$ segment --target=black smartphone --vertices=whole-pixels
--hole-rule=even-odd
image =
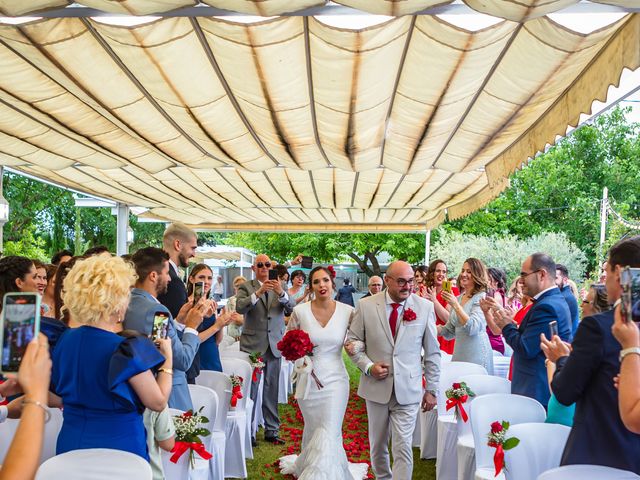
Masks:
[[[273,269],[270,269],[268,275],[268,279],[271,280],[278,280],[278,275],[277,270]]]
[[[194,305],[198,303],[198,302],[204,295],[204,282],[197,282],[195,283],[194,284],[194,297],[193,301]]]
[[[150,336],[151,340],[157,344],[158,340],[167,338],[168,330],[169,315],[165,312],[156,312],[154,318],[152,332]]]
[[[549,322],[549,330],[550,334],[549,339],[552,340],[554,336],[558,336],[559,334],[558,330],[557,321],[554,320],[554,321]]]
[[[626,267],[621,271],[620,284],[622,289],[621,306],[622,319],[626,322],[633,320],[633,321],[640,322],[640,268],[634,268]]]
[[[2,359],[0,369],[1,373],[17,373],[28,344],[40,333],[40,296],[36,293],[9,293],[4,296],[2,314],[0,320],[0,336],[2,347]]]
[[[309,256],[302,256],[301,265],[302,268],[308,269],[312,269],[313,265],[313,257]]]

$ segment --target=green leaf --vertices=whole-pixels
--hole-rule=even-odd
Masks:
[[[509,450],[517,446],[520,442],[519,438],[513,437],[509,437],[511,438],[506,439],[503,445],[503,449],[505,450]]]

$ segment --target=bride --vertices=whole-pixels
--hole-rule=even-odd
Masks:
[[[294,309],[286,330],[299,329],[306,331],[315,347],[312,358],[313,369],[324,388],[319,389],[308,373],[300,373],[297,383],[296,397],[304,418],[304,429],[302,441],[302,451],[300,455],[288,455],[280,459],[281,474],[292,474],[301,480],[347,479],[360,480],[367,477],[368,464],[349,464],[343,446],[342,425],[349,394],[349,379],[342,358],[342,348],[353,307],[333,300],[335,286],[330,271],[324,267],[316,267],[310,272],[309,283],[315,298],[310,302],[297,305]]]

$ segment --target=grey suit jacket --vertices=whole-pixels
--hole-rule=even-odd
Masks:
[[[406,405],[420,402],[422,395],[422,377],[423,371],[426,379],[426,390],[438,390],[439,383],[441,355],[436,331],[434,306],[432,302],[413,294],[406,300],[405,311],[409,308],[415,312],[417,319],[410,321],[405,321],[400,317],[395,338],[392,337],[386,310],[385,291],[360,300],[357,308],[352,315],[347,341],[364,341],[365,350],[350,357],[364,373],[369,363],[384,362],[390,365],[389,377],[379,380],[367,375],[361,375],[358,393],[362,398],[384,404],[389,403],[393,391],[399,404]]]
[[[265,295],[259,297],[257,302],[253,305],[251,296],[260,288],[260,283],[256,280],[250,280],[239,287],[236,299],[236,311],[244,316],[244,324],[240,340],[240,350],[247,352],[266,352],[268,347],[276,358],[280,358],[281,354],[276,345],[282,339],[285,327],[284,316],[290,315],[295,305],[285,292],[285,297],[280,299],[274,291],[268,292],[268,301]]]
[[[168,313],[170,317],[167,337],[171,339],[173,356],[173,374],[171,394],[169,400],[169,407],[184,410],[192,409],[192,405],[185,372],[189,369],[198,350],[200,343],[199,337],[192,333],[185,333],[179,338],[173,319],[168,309],[145,290],[134,288],[131,293],[131,300],[124,319],[124,328],[134,330],[148,336],[152,331],[154,315],[158,312]]]

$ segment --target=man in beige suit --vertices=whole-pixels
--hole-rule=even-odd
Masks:
[[[433,303],[412,293],[414,273],[410,265],[402,261],[396,261],[389,265],[385,277],[386,290],[361,300],[353,315],[347,338],[346,346],[352,360],[362,370],[358,393],[366,402],[368,415],[369,437],[372,467],[377,480],[411,480],[413,467],[412,438],[420,402],[424,411],[434,409],[440,372],[440,351],[437,338]],[[390,436],[394,463],[391,470],[388,446]],[[422,379],[423,371],[426,379],[426,390],[423,395]]]

